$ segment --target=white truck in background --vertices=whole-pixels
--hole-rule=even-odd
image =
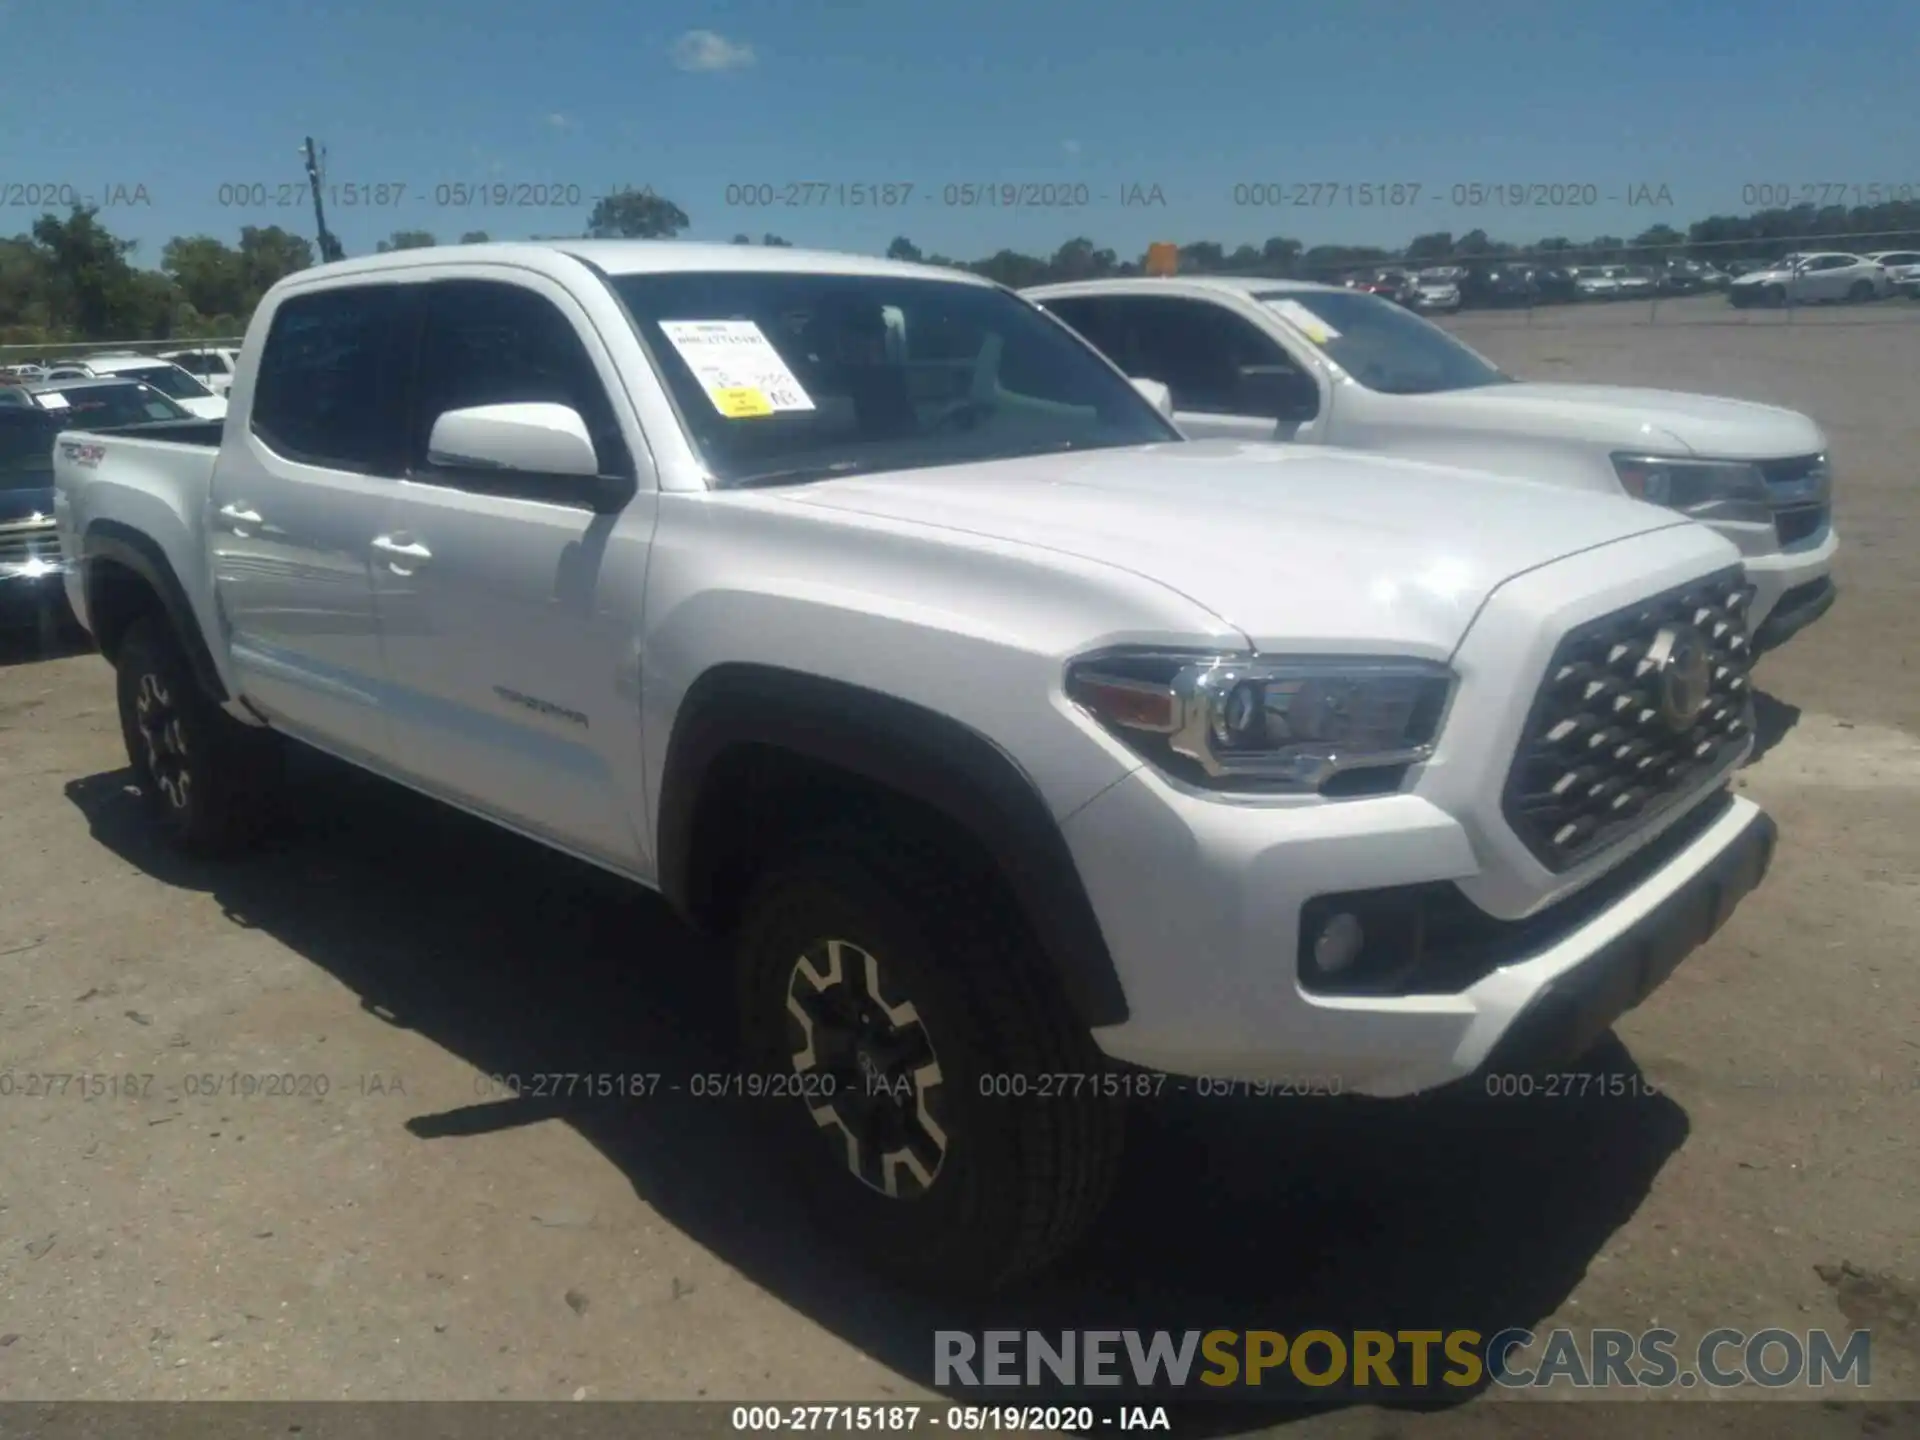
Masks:
[[[1058,1258],[1098,1215],[1116,1170],[1128,1101],[1198,1077],[1392,1097],[1580,1054],[1718,926],[1769,865],[1774,825],[1728,782],[1752,744],[1746,580],[1729,542],[1669,509],[1368,454],[1179,438],[1154,384],[1135,385],[1065,326],[1005,289],[948,270],[777,248],[582,241],[413,251],[316,267],[276,284],[250,323],[228,417],[138,438],[70,432],[58,442],[56,511],[75,609],[115,669],[132,776],[156,823],[200,851],[243,849],[274,813],[284,744],[308,744],[649,887],[733,948],[745,1074],[822,1220],[896,1275],[972,1288],[1004,1285]]]
[[[1758,652],[1775,648],[1824,615],[1835,601],[1831,471],[1826,437],[1814,421],[1794,411],[1732,399],[1645,388],[1515,381],[1453,335],[1401,307],[1350,289],[1283,280],[1197,276],[1160,279],[1121,278],[1036,287],[1024,292],[1096,344],[1129,374],[1164,381],[1173,391],[1176,421],[1187,435],[1350,448],[1501,473],[1555,487],[1634,496],[1709,524],[1738,546],[1756,593],[1752,618]]]

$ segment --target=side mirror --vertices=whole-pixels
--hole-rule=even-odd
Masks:
[[[477,406],[445,412],[435,420],[429,439],[427,460],[433,465],[468,472],[463,484],[511,497],[580,506],[601,514],[614,514],[624,507],[637,491],[632,473],[601,474],[595,446],[582,416],[566,404],[531,402]]]
[[[570,407],[551,403],[510,403],[465,408],[442,413],[433,424],[428,447],[429,463],[450,468],[529,473],[548,476],[593,477],[599,472],[594,445],[581,415]]]
[[[1162,382],[1144,377],[1130,377],[1131,383],[1138,392],[1165,418],[1172,420],[1174,413],[1174,407],[1170,388]]]
[[[1312,376],[1303,370],[1284,366],[1244,366],[1239,369],[1235,406],[1238,413],[1289,422],[1306,422],[1318,416],[1321,402],[1319,388]]]

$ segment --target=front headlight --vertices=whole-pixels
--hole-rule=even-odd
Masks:
[[[1418,660],[1112,652],[1072,664],[1067,678],[1067,694],[1131,748],[1172,777],[1214,790],[1279,793],[1376,793],[1399,783],[1395,769],[1429,758],[1455,682],[1443,665]],[[1329,783],[1350,772],[1365,772],[1341,786]]]
[[[1772,515],[1763,474],[1754,463],[1615,453],[1611,458],[1617,475],[1628,494],[1642,500],[1676,510],[1700,520],[1770,524]]]

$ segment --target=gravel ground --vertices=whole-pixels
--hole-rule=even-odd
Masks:
[[[1740,781],[1781,823],[1776,869],[1717,937],[1620,1028],[1614,1060],[1658,1089],[1637,1099],[1513,1100],[1433,1107],[1164,1101],[1143,1112],[1124,1191],[1084,1261],[1054,1284],[983,1314],[933,1306],[878,1288],[822,1249],[786,1209],[737,1103],[693,1097],[690,1077],[729,1067],[723,969],[648,895],[326,761],[302,765],[300,825],[265,854],[223,869],[187,864],[150,844],[127,797],[108,668],[95,656],[10,650],[0,671],[0,961],[0,1333],[0,1396],[18,1399],[906,1399],[930,1394],[933,1328],[1473,1327],[1873,1328],[1875,1398],[1920,1398],[1920,970],[1920,668],[1916,668],[1920,304],[1750,317],[1694,300],[1675,304],[1458,318],[1450,323],[1499,362],[1530,378],[1628,382],[1740,395],[1810,411],[1833,437],[1843,598],[1824,622],[1760,666],[1764,752]],[[1353,1409],[1287,1423],[1295,1434],[1518,1434],[1497,1395],[1420,1418]],[[555,1072],[656,1072],[683,1086],[636,1105],[507,1097],[487,1077]],[[1795,1433],[1863,1433],[1859,1415],[1793,1406]],[[1589,1433],[1660,1434],[1644,1405],[1593,1414]],[[1225,1434],[1269,1427],[1280,1415],[1212,1410],[1195,1427]],[[57,1094],[27,1094],[29,1074],[131,1076]]]

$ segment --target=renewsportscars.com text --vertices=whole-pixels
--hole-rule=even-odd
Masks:
[[[1117,1387],[1134,1391],[1284,1389],[1371,1391],[1390,1389],[1458,1393],[1491,1384],[1509,1388],[1639,1389],[1764,1387],[1864,1388],[1871,1383],[1871,1333],[1862,1329],[1850,1332],[1714,1329],[1687,1345],[1675,1330],[1555,1329],[1541,1333],[1514,1327],[1489,1334],[1473,1330],[1241,1331],[935,1331],[935,1387]]]

